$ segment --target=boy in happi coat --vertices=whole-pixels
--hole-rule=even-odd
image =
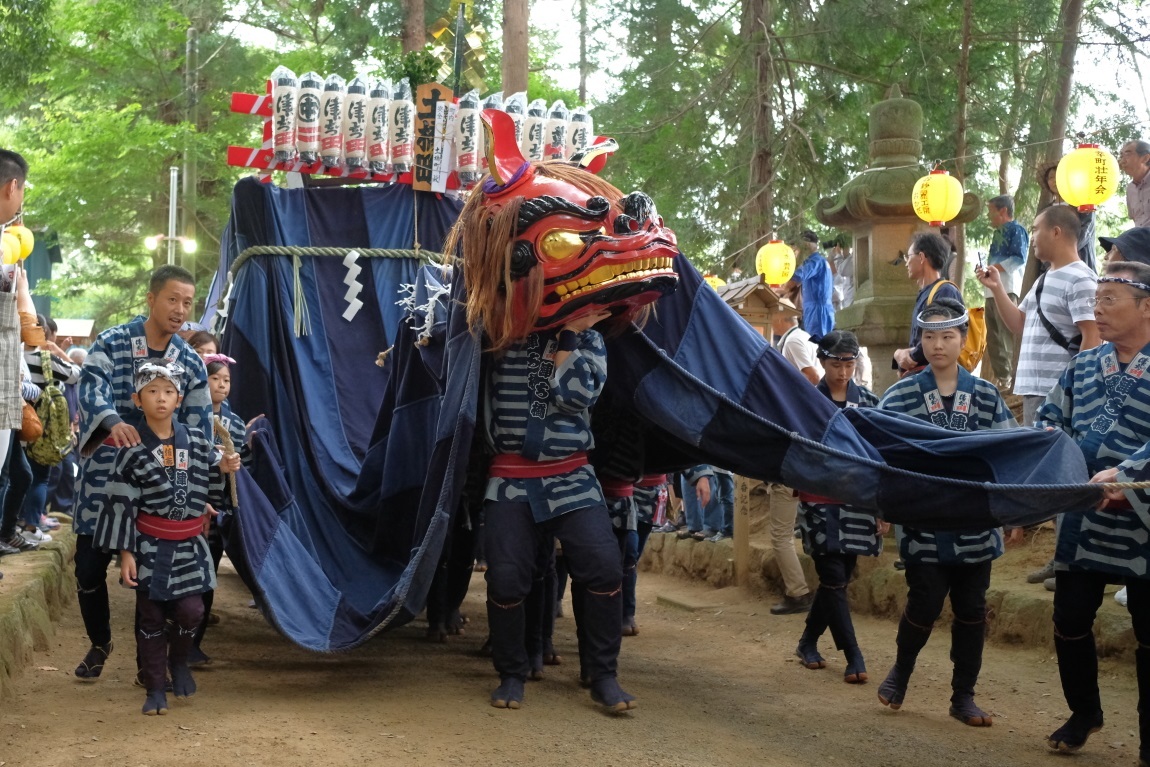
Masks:
[[[120,552],[122,584],[137,591],[137,645],[141,668],[140,677],[148,693],[142,711],[146,716],[167,713],[166,676],[170,669],[173,691],[177,698],[190,697],[197,689],[187,663],[188,653],[203,616],[202,594],[215,587],[215,574],[204,531],[209,502],[222,500],[223,473],[238,470],[239,455],[221,456],[203,434],[173,420],[181,399],[179,384],[182,371],[174,364],[144,363],[137,372],[134,400],[145,414],[139,426],[140,443],[119,449],[107,487],[109,505],[97,522],[92,544],[102,550]]]
[[[836,646],[845,656],[844,682],[854,684],[864,683],[868,679],[864,658],[856,640],[846,590],[855,569],[858,556],[878,556],[882,551],[882,538],[889,526],[873,515],[822,497],[800,491],[798,517],[804,549],[813,560],[819,577],[819,585],[796,651],[802,665],[809,669],[824,669],[827,663],[818,650],[817,642],[828,627]],[[856,337],[850,332],[834,330],[820,339],[817,353],[825,373],[817,388],[840,408],[875,407],[879,400],[870,390],[855,383],[853,378],[860,348]]]
[[[974,690],[981,666],[985,632],[986,600],[992,561],[1003,553],[1002,529],[961,532],[931,532],[903,526],[900,535],[900,554],[906,565],[908,604],[898,626],[896,663],[878,689],[879,701],[894,710],[901,708],[917,657],[926,642],[949,594],[953,614],[951,652],[953,667],[950,715],[971,726],[991,726],[993,718],[974,703]],[[958,363],[970,319],[961,303],[942,297],[926,307],[917,318],[929,366],[893,385],[878,404],[882,409],[904,413],[946,429],[958,431],[1011,428],[1017,425],[995,386],[961,369]],[[946,504],[945,492],[926,502]]]
[[[148,315],[101,332],[91,347],[81,373],[78,394],[80,409],[80,470],[73,526],[76,535],[75,570],[79,606],[91,646],[74,674],[85,681],[98,678],[113,647],[106,577],[112,554],[93,546],[93,534],[99,518],[108,509],[107,480],[119,448],[139,443],[137,428],[140,412],[133,402],[135,374],[143,364],[177,364],[182,371],[178,378],[183,399],[174,414],[176,420],[188,427],[211,431],[211,404],[203,362],[193,349],[177,335],[194,307],[194,277],[181,267],[168,265],[159,267],[150,278],[148,297]]]

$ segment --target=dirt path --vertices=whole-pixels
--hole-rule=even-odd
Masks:
[[[113,587],[116,649],[99,683],[81,684],[70,674],[86,645],[77,610],[69,609],[50,648],[19,681],[17,698],[0,706],[0,765],[243,765],[357,765],[376,762],[404,765],[626,765],[857,765],[1062,765],[1042,743],[1066,713],[1053,659],[1033,651],[989,647],[980,684],[980,703],[998,716],[990,730],[970,729],[947,717],[949,631],[939,628],[923,654],[903,711],[894,714],[877,704],[874,691],[893,658],[894,624],[859,618],[858,631],[874,682],[857,688],[841,683],[842,657],[827,650],[829,668],[815,673],[799,667],[791,656],[803,618],[769,616],[766,603],[746,598],[734,589],[719,591],[649,574],[640,575],[641,636],[625,639],[620,678],[642,704],[632,715],[613,719],[598,712],[577,684],[572,620],[559,619],[556,640],[569,662],[529,686],[526,706],[518,712],[494,710],[485,701],[495,681],[489,661],[474,654],[483,637],[482,581],[477,576],[465,608],[473,618],[467,635],[438,646],[424,642],[422,622],[404,627],[352,653],[321,657],[298,650],[279,637],[247,603],[247,592],[226,562],[216,603],[223,621],[209,633],[205,648],[217,661],[198,675],[200,694],[163,717],[141,717],[142,691],[132,686],[134,648],[129,634],[131,594]],[[1102,663],[1107,726],[1074,761],[1074,767],[1136,765],[1137,751],[1134,675],[1130,664]],[[661,595],[716,607],[692,612],[657,603]]]

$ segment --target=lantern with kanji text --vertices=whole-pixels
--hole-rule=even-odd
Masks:
[[[786,283],[794,273],[796,264],[794,250],[780,239],[772,239],[757,251],[755,261],[756,272],[762,276],[767,284],[774,285],[780,285]]]
[[[941,226],[957,216],[962,206],[964,192],[961,182],[941,168],[937,168],[917,181],[912,192],[912,203],[915,214],[931,226]]]
[[[1109,152],[1095,144],[1079,144],[1074,151],[1062,158],[1057,167],[1056,180],[1058,193],[1066,203],[1077,207],[1079,211],[1088,212],[1111,197],[1118,188],[1119,170],[1116,160]]]

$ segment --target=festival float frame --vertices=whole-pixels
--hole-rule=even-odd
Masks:
[[[443,180],[443,189],[436,189],[433,176],[437,152],[442,161],[447,127],[450,123],[453,103],[451,89],[438,83],[420,84],[414,90],[415,115],[414,158],[411,171],[378,173],[366,166],[350,167],[344,164],[329,167],[321,160],[309,163],[301,161],[298,157],[288,161],[276,161],[273,140],[273,81],[268,79],[265,94],[238,92],[231,93],[230,110],[234,113],[263,117],[263,142],[260,148],[228,145],[226,162],[229,166],[253,168],[259,172],[260,182],[271,183],[273,172],[280,171],[345,179],[366,183],[396,183],[410,185],[414,190],[430,192],[461,189],[458,173],[450,171]],[[442,126],[445,132],[436,136],[436,126]]]

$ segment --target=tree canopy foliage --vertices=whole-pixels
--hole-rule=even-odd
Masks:
[[[648,191],[696,264],[721,270],[752,259],[754,242],[774,226],[786,237],[816,223],[811,211],[868,163],[867,110],[895,84],[925,109],[924,157],[955,170],[962,15],[957,3],[929,0],[630,0],[624,4],[581,0],[556,35],[532,26],[530,95],[576,103],[578,93],[557,85],[557,62],[583,32],[583,73],[608,88],[593,111],[598,128],[624,144],[605,172],[618,187]],[[203,283],[210,278],[233,184],[243,173],[222,161],[226,145],[259,142],[260,121],[228,112],[230,92],[258,90],[275,65],[324,73],[382,72],[399,60],[405,4],[350,0],[10,0],[0,6],[0,109],[0,145],[23,152],[32,164],[27,223],[59,231],[66,261],[49,287],[59,313],[94,317],[100,325],[122,319],[140,305],[144,274],[154,264],[143,237],[166,230],[169,167],[195,158],[199,255],[186,261]],[[1037,203],[1035,173],[1048,143],[1065,0],[971,1],[965,185],[985,198],[1003,191],[1016,194],[1023,218]],[[1145,0],[1086,0],[1078,54],[1118,68],[1118,79],[1140,84],[1149,29]],[[1089,88],[1081,77],[1072,95],[1070,132],[1085,131],[1109,147],[1148,130],[1146,109]],[[487,84],[498,90],[500,3],[483,0],[474,13],[489,34]],[[426,25],[449,14],[449,0],[426,0]],[[197,32],[198,52],[189,74],[186,48],[189,27]],[[769,180],[751,169],[755,158],[767,157]],[[971,236],[985,236],[985,223],[975,224]]]
[[[961,8],[940,0],[736,0],[730,3],[702,3],[689,0],[636,0],[626,7],[625,65],[617,70],[620,91],[595,111],[598,121],[626,141],[625,161],[612,169],[653,195],[687,253],[717,269],[748,263],[755,250],[745,245],[767,233],[742,227],[749,201],[762,191],[749,183],[756,77],[751,55],[765,34],[773,76],[770,103],[774,129],[770,147],[775,171],[771,224],[790,237],[816,223],[812,211],[816,200],[831,194],[868,163],[867,112],[895,84],[924,110],[924,162],[943,159],[945,167],[955,170]],[[999,193],[1015,193],[1023,216],[1032,214],[1037,200],[1036,172],[1048,140],[1060,36],[1059,0],[1024,0],[1011,4],[973,0],[965,186],[985,199]],[[1088,0],[1079,43],[1089,57],[1108,56],[1131,83],[1140,81],[1141,52],[1150,31],[1141,1]],[[1071,132],[1083,131],[1110,147],[1146,131],[1148,115],[1136,113],[1135,106],[1081,84],[1073,91]],[[767,6],[771,22],[767,30],[743,29],[752,4]],[[989,236],[982,219],[971,227],[975,236]]]

